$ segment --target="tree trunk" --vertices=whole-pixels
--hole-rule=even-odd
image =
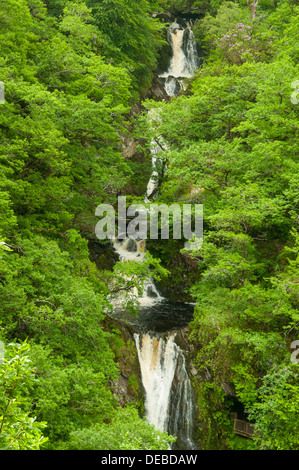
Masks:
[[[258,0],[247,0],[247,3],[252,15],[252,22],[253,24],[256,16],[257,4],[258,6]]]

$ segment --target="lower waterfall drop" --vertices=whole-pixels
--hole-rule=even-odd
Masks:
[[[173,447],[181,449],[196,449],[192,439],[193,421],[193,404],[191,384],[186,368],[184,355],[182,349],[175,343],[176,332],[171,332],[158,338],[147,334],[134,334],[136,344],[145,394],[145,416],[149,423],[154,425],[157,430],[165,431],[178,438]]]

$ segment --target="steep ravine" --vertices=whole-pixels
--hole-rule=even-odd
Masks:
[[[114,311],[106,326],[119,332],[122,344],[115,351],[120,370],[119,380],[112,385],[121,406],[128,402],[134,402],[147,420],[159,430],[165,431],[177,437],[177,442],[171,446],[175,449],[194,449],[198,448],[194,438],[196,425],[196,406],[190,378],[190,357],[191,349],[187,340],[188,324],[192,319],[194,306],[188,303],[170,301],[158,291],[153,280],[149,280],[145,286],[143,295],[138,299],[141,305],[138,318],[133,317],[122,311],[120,299],[116,298],[111,299]],[[191,25],[188,21],[171,23],[167,31],[167,37],[172,53],[167,68],[156,77],[156,88],[162,99],[166,95],[170,99],[185,89],[185,80],[192,77],[198,65],[197,47],[194,39]],[[120,261],[132,260],[142,262],[145,243],[128,239],[122,240],[114,239],[113,247]],[[152,150],[152,175],[148,181],[145,197],[145,202],[150,202],[158,188],[155,177],[157,173],[156,163],[159,159],[159,155],[153,145]],[[114,258],[110,252],[110,265]],[[101,259],[101,255],[96,257],[98,264]],[[93,246],[93,253],[97,252]]]
[[[198,424],[197,419],[197,409],[195,396],[192,386],[192,379],[197,373],[191,361],[193,348],[188,341],[189,331],[188,327],[160,333],[149,331],[145,334],[141,332],[139,328],[131,325],[122,320],[108,317],[105,323],[105,327],[108,331],[116,333],[120,343],[115,345],[115,356],[120,372],[118,380],[110,384],[120,406],[124,406],[128,403],[134,403],[141,415],[147,417],[157,428],[162,430],[166,426],[169,433],[177,437],[177,441],[172,448],[181,450],[198,448],[196,441],[196,436]],[[151,416],[147,414],[147,405],[151,406]],[[166,375],[168,380],[161,381],[161,377]],[[139,342],[143,344],[143,348],[138,348]],[[152,393],[149,395],[149,388]]]

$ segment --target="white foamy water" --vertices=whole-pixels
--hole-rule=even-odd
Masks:
[[[139,240],[139,241],[128,238],[122,240],[114,239],[113,244],[114,248],[118,254],[121,262],[132,261],[143,262],[144,260],[146,248],[146,244],[145,240]],[[137,288],[134,286],[128,294],[129,297],[138,301],[141,306],[150,306],[164,299],[159,293],[156,287],[153,279],[149,278],[143,282],[143,293],[140,295]],[[117,308],[122,308],[123,298],[122,300],[123,295],[121,292],[119,296],[116,295],[110,300],[113,306]]]
[[[178,352],[174,340],[175,334],[170,335],[167,340],[159,339],[145,335],[140,336],[136,334],[135,337],[142,377],[142,381],[146,392],[145,407],[146,417],[150,424],[152,424],[159,430],[164,431],[168,429],[170,397],[170,393],[175,372]]]
[[[190,449],[194,448],[194,444],[192,440],[192,430],[193,408],[192,393],[190,380],[187,372],[185,360],[183,352],[175,342],[176,333],[172,333],[167,336],[159,338],[145,334],[140,335],[136,334],[134,336],[141,370],[142,380],[145,391],[145,415],[148,422],[154,425],[157,430],[165,431],[175,436],[179,436],[186,447]]]
[[[167,71],[158,76],[165,79],[164,86],[166,93],[170,96],[175,96],[183,87],[183,78],[191,78],[194,74],[195,71],[198,66],[198,57],[197,48],[193,32],[190,26],[183,28],[175,22],[169,27],[168,39],[172,47],[172,56],[170,65]]]

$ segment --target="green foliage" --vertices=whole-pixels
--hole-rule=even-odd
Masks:
[[[166,284],[167,275],[172,289],[178,285],[196,300],[194,320],[190,326],[190,339],[194,345],[193,362],[199,373],[194,382],[198,398],[200,423],[199,438],[203,448],[249,448],[298,450],[298,366],[290,363],[290,344],[298,338],[298,244],[298,106],[291,102],[292,84],[298,77],[298,7],[295,3],[260,0],[254,20],[246,2],[172,0],[168,1],[80,0],[10,0],[0,1],[0,78],[5,84],[5,104],[1,104],[0,123],[0,313],[1,337],[5,343],[5,363],[0,365],[0,441],[2,449],[167,449],[172,438],[156,431],[138,416],[136,408],[120,408],[112,386],[118,378],[120,355],[127,353],[134,363],[133,344],[123,343],[118,332],[106,326],[110,295],[119,292],[127,310],[137,311],[136,296],[150,277]],[[152,253],[147,253],[144,262],[115,263],[113,271],[100,270],[89,260],[88,240],[94,240],[95,208],[102,202],[115,204],[119,194],[132,188],[131,197],[140,197],[149,170],[146,163],[126,160],[123,144],[132,133],[143,141],[140,155],[144,156],[157,134],[167,143],[160,156],[166,167],[157,203],[204,203],[204,247],[191,253],[175,240],[165,244],[149,243]],[[165,26],[152,14],[165,9],[176,15],[198,15],[194,30],[204,62],[192,81],[186,81],[187,91],[168,101],[143,103],[146,112],[138,118],[140,126],[137,130],[131,107],[149,87],[164,42]],[[227,388],[246,409],[255,425],[254,441],[246,445],[233,436]],[[130,391],[138,397],[138,380],[127,363]],[[149,120],[144,116],[153,108],[159,108],[156,119]]]
[[[216,43],[217,47],[221,49],[225,60],[231,63],[243,63],[250,60],[259,61],[263,60],[264,61],[268,60],[273,54],[273,43],[277,36],[276,37],[272,31],[264,31],[260,32],[252,28],[252,26],[240,23],[235,25],[235,27],[228,30],[227,33],[223,33],[220,37],[217,38]]]
[[[258,394],[259,401],[250,408],[250,419],[255,419],[255,441],[258,445],[260,449],[291,450],[298,450],[299,446],[298,431],[298,408],[298,394],[299,390],[298,383],[298,364],[294,365],[278,365],[264,377]]]
[[[114,415],[117,404],[116,399],[107,385],[107,370],[110,369],[110,377],[114,378],[117,374],[112,370],[116,368],[109,360],[104,350],[101,357],[102,365],[94,354],[94,363],[83,355],[78,357],[77,362],[71,362],[48,346],[34,345],[32,349],[32,357],[39,380],[33,391],[33,396],[36,402],[36,412],[39,419],[47,419],[47,428],[44,434],[50,439],[42,448],[55,449],[61,439],[68,440],[71,432],[91,425],[96,422],[106,422]]]
[[[242,437],[238,435],[234,435],[230,440],[229,442],[229,446],[230,450],[239,450],[237,451],[243,450],[247,450],[245,451],[252,450],[258,450],[258,448],[253,440],[245,437]]]
[[[207,14],[207,12],[211,11],[215,12],[219,6],[222,0],[159,0],[158,2],[160,7],[159,10],[169,11],[173,16],[177,16],[184,17],[184,16],[189,17],[190,15],[201,16]]]
[[[214,383],[202,379],[194,382],[194,386],[198,399],[197,398],[198,412],[198,418],[200,425],[197,431],[197,438],[201,445],[201,450],[222,450],[226,449],[228,445],[228,441],[231,436],[231,423],[228,416],[228,407],[225,401],[225,394],[222,388]]]
[[[36,416],[32,416],[32,399],[29,393],[37,379],[28,356],[29,346],[26,342],[19,344],[9,343],[5,348],[5,363],[0,365],[0,444],[1,450],[38,450],[48,440],[42,435],[46,422],[36,421]]]
[[[199,375],[194,384],[197,392],[200,424],[199,439],[204,448],[238,448],[229,414],[232,403],[227,390],[249,411],[257,430],[251,448],[268,449],[297,449],[296,400],[291,393],[296,393],[296,375],[279,372],[289,368],[291,354],[290,343],[298,338],[298,178],[298,107],[291,102],[292,82],[299,76],[295,41],[298,25],[298,7],[283,2],[276,6],[260,2],[254,24],[249,9],[238,3],[224,2],[196,23],[195,30],[199,44],[205,48],[206,60],[189,85],[188,92],[159,105],[159,118],[148,128],[141,117],[141,128],[150,139],[159,134],[166,144],[161,157],[167,165],[167,172],[163,180],[158,202],[202,203],[204,207],[204,241],[201,249],[190,251],[183,249],[181,254],[195,263],[198,275],[188,289],[196,301],[194,320],[191,325],[190,339],[194,346],[193,360]],[[170,247],[160,249],[164,259],[174,256],[175,244],[169,241]],[[268,376],[274,379],[276,370],[285,381],[276,384],[272,395]],[[233,46],[217,47],[221,37],[232,40]],[[250,26],[252,40],[246,41],[245,26]],[[149,101],[145,103],[147,109],[157,108],[157,104]],[[242,50],[245,41],[250,43],[247,56]],[[272,403],[277,420],[271,418]]]
[[[134,375],[130,375],[128,379],[128,382],[129,390],[133,393],[137,395],[138,395],[139,384],[138,383],[137,377]]]
[[[134,88],[145,88],[150,85],[152,74],[157,65],[157,54],[159,49],[164,42],[161,34],[164,27],[159,21],[151,17],[152,6],[150,1],[146,0],[141,0],[137,2],[134,0],[104,0],[98,1],[92,0],[88,0],[87,4],[91,7],[96,24],[104,36],[103,46],[108,49],[105,54],[107,58],[125,65],[130,71]]]
[[[3,175],[0,182],[3,193],[1,208],[3,212],[3,230],[7,233],[15,227],[15,221],[12,211],[12,200],[15,215],[22,227],[50,229],[62,232],[72,227],[74,217],[77,226],[89,233],[93,228],[95,207],[105,199],[114,200],[116,194],[125,184],[131,172],[122,156],[120,134],[125,113],[129,108],[131,81],[124,67],[108,64],[101,55],[101,50],[93,43],[93,35],[98,32],[95,26],[90,25],[90,10],[81,2],[66,5],[63,17],[59,25],[40,15],[32,16],[27,6],[22,4],[16,9],[7,11],[8,24],[6,29],[0,29],[1,53],[4,61],[3,76],[5,87],[6,103],[1,106],[1,171]],[[20,45],[18,55],[22,54],[22,63],[18,62],[8,40],[11,34],[19,35]],[[21,24],[16,28],[18,12],[24,5]]]
[[[3,413],[1,429],[1,446],[6,448],[35,449],[42,448],[55,449],[60,441],[67,442],[71,433],[98,424],[109,423],[118,410],[118,400],[113,394],[113,385],[119,374],[116,356],[120,346],[118,333],[105,331],[106,313],[111,307],[108,299],[112,273],[99,271],[89,258],[88,239],[93,239],[96,222],[95,209],[102,202],[113,203],[128,182],[134,169],[123,157],[123,140],[128,133],[126,119],[133,99],[138,99],[138,93],[149,84],[156,65],[163,27],[150,16],[152,3],[99,2],[95,5],[81,1],[50,0],[46,5],[39,0],[9,0],[1,2],[0,49],[1,80],[5,85],[5,103],[1,104],[0,123],[0,191],[1,233],[0,258],[1,334],[6,341],[26,341],[30,344],[29,359],[21,354],[3,366]],[[167,272],[151,257],[143,266],[126,267],[144,280],[153,272],[156,277]],[[31,380],[28,363],[34,367],[37,380]],[[125,273],[113,274],[115,283]],[[42,438],[41,428],[47,439]],[[136,389],[135,381],[130,385]]]
[[[242,21],[249,23],[250,21],[250,15],[249,11],[244,12],[238,3],[229,1],[225,2],[222,2],[215,16],[211,14],[207,13],[204,18],[196,22],[194,30],[195,36],[201,47],[207,52],[211,50],[215,45],[216,39],[228,33],[229,29],[234,27]]]
[[[176,439],[162,432],[157,432],[152,425],[150,425],[145,421],[139,418],[137,411],[131,408],[126,408],[120,410],[110,425],[97,425],[88,429],[83,429],[72,434],[66,449],[89,450],[99,450],[108,448],[111,450],[168,450],[170,441],[171,443]]]
[[[276,9],[273,3],[262,2],[258,2],[257,17],[253,23],[252,18],[249,8],[244,8],[242,4],[229,1],[223,1],[220,5],[216,12],[207,13],[203,18],[198,20],[195,25],[194,31],[198,42],[203,51],[207,61],[217,58],[233,63],[241,64],[247,61],[264,61],[268,62],[277,52],[277,40],[281,38],[285,41],[287,34],[285,30],[288,23],[296,24],[296,17],[292,6],[286,1],[281,2]],[[295,52],[295,44],[290,48],[293,55]]]

